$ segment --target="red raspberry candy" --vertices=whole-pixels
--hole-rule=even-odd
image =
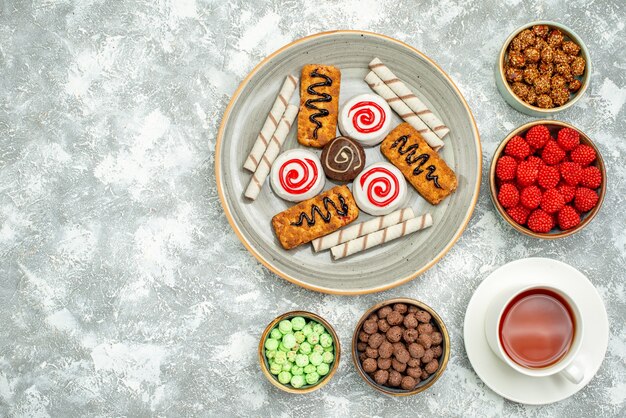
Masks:
[[[560,179],[560,175],[559,171],[556,167],[544,165],[539,171],[537,180],[539,185],[544,189],[548,189],[556,187]]]
[[[557,186],[557,189],[561,194],[564,198],[565,202],[567,203],[571,202],[574,198],[576,190],[576,186],[571,186],[564,183]]]
[[[574,206],[578,211],[583,212],[589,211],[595,207],[599,199],[598,195],[595,191],[588,188],[583,187],[579,187],[576,191],[574,201]]]
[[[516,135],[508,141],[507,145],[505,146],[504,153],[513,157],[517,159],[522,160],[530,155],[530,148],[528,144],[522,137]]]
[[[596,189],[600,187],[602,180],[602,175],[600,170],[595,166],[590,166],[583,169],[581,178],[580,183],[582,186],[587,187],[591,189]]]
[[[571,128],[562,128],[558,133],[557,141],[560,146],[565,150],[572,150],[580,144],[579,132]]]
[[[554,226],[554,220],[552,216],[541,209],[535,209],[530,215],[528,219],[528,226],[532,231],[540,233],[546,233],[550,231]]]
[[[504,181],[509,181],[514,179],[516,175],[517,165],[517,161],[513,157],[505,155],[499,158],[496,164],[496,177]]]
[[[561,175],[566,183],[573,186],[577,186],[581,179],[582,173],[582,169],[579,163],[573,162],[563,162],[560,166],[560,171]]]
[[[533,155],[531,155],[525,160],[527,161],[534,164],[540,169],[545,166],[545,164],[541,158],[537,156]]]
[[[516,206],[506,210],[507,214],[519,225],[525,225],[527,221],[530,210],[522,206]]]
[[[564,197],[555,189],[546,190],[542,196],[541,203],[541,208],[546,212],[550,214],[555,213],[562,209],[565,204]]]
[[[596,155],[595,151],[592,147],[587,145],[581,144],[572,150],[570,154],[571,160],[580,164],[584,167],[592,163],[596,159]]]
[[[510,183],[506,183],[502,185],[498,194],[498,200],[503,207],[508,208],[516,206],[519,202],[519,192],[515,185]]]
[[[541,155],[543,160],[545,164],[550,165],[555,165],[562,161],[565,157],[565,151],[558,145],[556,141],[550,139],[546,144]]]
[[[540,206],[542,195],[541,191],[536,185],[532,185],[523,189],[520,194],[520,201],[521,205],[529,209],[535,209]]]
[[[517,170],[517,182],[522,186],[528,186],[534,183],[537,179],[538,174],[539,170],[536,164],[532,162],[528,161],[523,161],[518,164]]]
[[[566,205],[559,212],[557,218],[559,227],[563,230],[567,230],[575,227],[580,224],[581,219],[579,213],[575,209],[570,206]]]
[[[543,147],[551,137],[548,128],[544,125],[536,125],[529,129],[526,135],[526,140],[529,145],[535,149],[539,149]]]

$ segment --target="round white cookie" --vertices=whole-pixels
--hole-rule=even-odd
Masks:
[[[342,108],[339,114],[338,121],[339,128],[342,134],[356,140],[363,146],[373,146],[379,144],[383,140],[390,130],[391,118],[391,110],[385,99],[375,94],[368,93],[355,96],[347,101]]]
[[[319,159],[315,154],[309,151],[300,149],[294,149],[285,152],[277,157],[272,166],[270,178],[270,182],[273,190],[280,197],[288,201],[297,202],[303,201],[311,198],[319,194],[323,189],[325,182],[325,175]]]
[[[366,167],[355,179],[353,185],[353,195],[358,206],[362,211],[375,216],[379,216],[388,214],[398,209],[404,205],[407,197],[408,189],[406,181],[401,171],[391,164],[386,162],[379,162]]]

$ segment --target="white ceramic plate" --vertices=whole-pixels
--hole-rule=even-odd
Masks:
[[[589,383],[599,369],[606,354],[609,332],[607,314],[603,303],[597,291],[590,281],[580,272],[567,264],[547,258],[528,258],[515,261],[505,265],[492,272],[478,287],[469,303],[465,316],[464,333],[465,345],[468,357],[475,371],[488,387],[503,397],[519,403],[541,405],[559,401],[573,395]],[[576,303],[586,324],[584,335],[579,355],[584,365],[585,378],[578,384],[574,384],[561,375],[540,378],[527,376],[517,372],[495,355],[488,344],[484,330],[485,312],[493,296],[504,289],[514,286],[539,285],[563,287]]]
[[[481,151],[478,131],[470,110],[455,84],[434,62],[410,46],[382,35],[358,31],[337,31],[313,35],[296,41],[280,49],[261,62],[239,86],[225,112],[218,134],[216,149],[216,173],[219,196],[230,224],[248,250],[263,264],[280,276],[309,289],[335,294],[356,294],[380,291],[403,283],[415,277],[436,263],[456,242],[470,219],[478,196],[481,171]],[[338,261],[332,261],[329,251],[314,253],[310,245],[304,245],[289,251],[282,249],[273,233],[270,218],[292,205],[274,195],[266,180],[259,197],[253,203],[242,196],[251,175],[243,167],[243,163],[287,74],[299,75],[302,66],[309,63],[329,64],[339,67],[342,73],[340,96],[340,106],[353,96],[371,91],[363,80],[368,71],[367,66],[373,57],[380,57],[451,129],[441,154],[457,175],[459,184],[456,192],[437,206],[431,206],[411,188],[408,204],[419,214],[430,211],[435,224],[428,229]],[[384,160],[378,147],[366,149],[367,164]],[[286,140],[283,151],[298,147],[295,125]],[[290,102],[299,104],[299,95],[297,90]],[[371,216],[361,213],[357,222],[368,220]],[[394,113],[393,128],[402,121]],[[335,184],[328,180],[324,189],[332,188]],[[322,151],[309,148],[319,156]]]

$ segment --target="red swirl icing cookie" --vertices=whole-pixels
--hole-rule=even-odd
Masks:
[[[319,194],[323,189],[325,182],[325,176],[319,158],[313,153],[309,151],[298,149],[294,149],[283,153],[277,157],[272,166],[270,181],[273,190],[280,197],[288,201],[297,202],[309,199]]]
[[[352,98],[345,103],[340,112],[339,117],[339,128],[343,135],[347,136],[356,140],[363,146],[374,146],[381,142],[389,132],[391,120],[391,111],[389,106],[383,98],[374,94],[362,94]]]
[[[407,185],[403,175],[396,167],[389,163],[383,162],[379,162],[371,165],[365,168],[354,181],[353,186],[353,194],[358,207],[365,212],[375,216],[386,215],[398,209],[405,204],[407,193]]]

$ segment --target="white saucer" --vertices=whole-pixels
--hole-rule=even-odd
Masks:
[[[540,405],[560,401],[574,394],[588,384],[600,367],[607,349],[609,332],[607,316],[604,305],[596,289],[582,273],[567,264],[547,258],[526,258],[509,263],[494,271],[478,286],[467,307],[464,326],[464,336],[466,352],[475,371],[488,387],[503,397],[519,403]],[[484,329],[485,312],[494,294],[508,287],[521,284],[528,285],[539,284],[562,286],[577,304],[586,325],[584,335],[579,355],[585,366],[585,377],[581,383],[573,384],[564,377],[558,375],[547,377],[530,377],[516,372],[493,353],[486,339]]]

